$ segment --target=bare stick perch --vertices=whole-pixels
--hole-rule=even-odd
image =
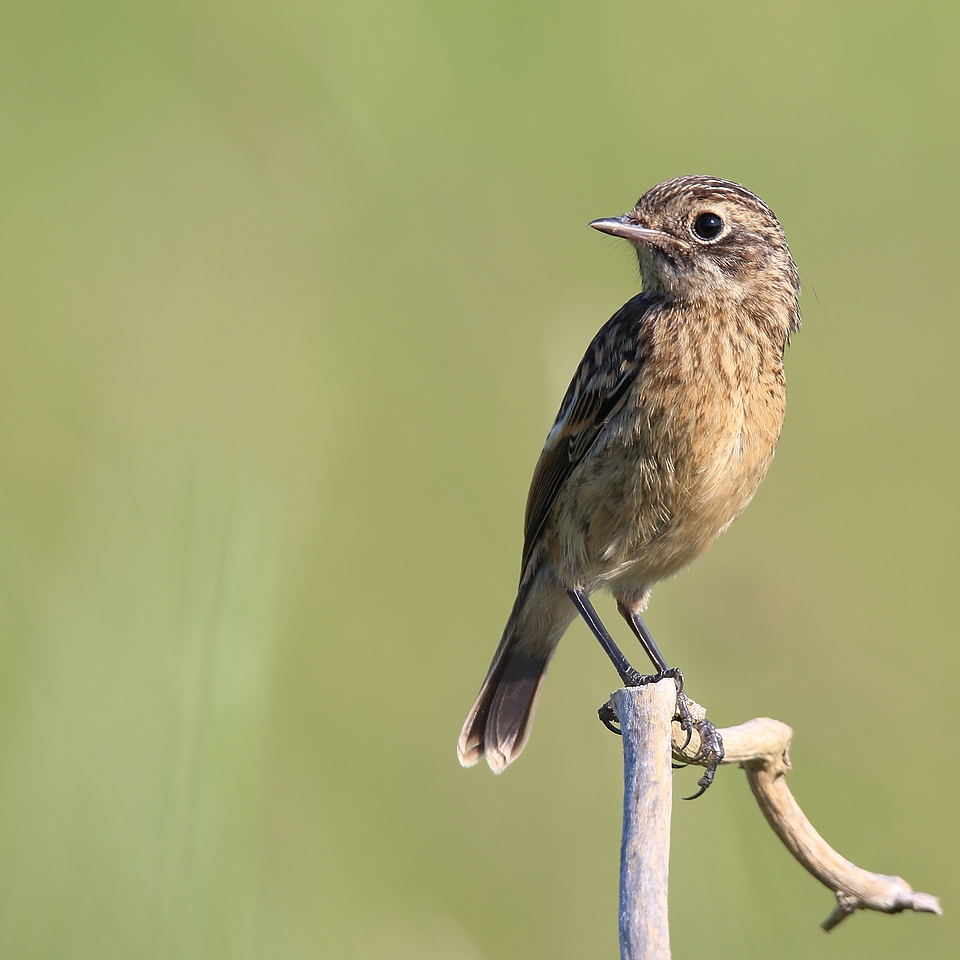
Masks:
[[[676,707],[676,685],[672,679],[641,687],[622,688],[611,696],[621,724],[624,752],[624,812],[621,854],[619,927],[622,960],[670,960],[669,931],[667,908],[670,829],[672,806],[671,723]]]
[[[738,763],[745,770],[750,787],[770,826],[799,863],[837,896],[837,906],[821,926],[828,931],[859,908],[894,913],[908,910],[941,914],[938,897],[914,891],[902,878],[873,873],[856,866],[835,852],[810,824],[786,785],[784,777],[791,768],[788,752],[793,732],[789,726],[769,718],[761,718],[719,731],[723,739],[726,764]],[[648,945],[655,940],[643,931],[652,923],[661,923],[659,909],[647,908],[638,898],[651,896],[651,903],[665,902],[669,838],[662,840],[663,830],[650,828],[648,811],[630,805],[656,792],[655,785],[637,784],[648,773],[659,775],[667,760],[647,759],[646,752],[660,744],[660,734],[644,732],[645,724],[663,724],[663,711],[672,712],[675,686],[671,680],[647,687],[621,688],[610,697],[624,733],[625,798],[621,877],[621,953],[624,960],[662,960],[670,957],[665,908],[662,913],[663,930],[657,932],[656,942],[663,945],[660,953]],[[684,750],[686,735],[675,721],[672,725],[672,757],[679,762],[705,765],[697,730]],[[656,864],[663,860],[664,867],[643,881],[631,874],[641,864]],[[666,797],[665,827],[669,833],[669,785],[656,796],[660,812]],[[635,844],[662,844],[660,851],[635,852]],[[697,722],[706,716],[703,708],[691,702],[692,715]],[[653,893],[648,888],[654,880],[664,886]],[[625,918],[640,929],[624,929]],[[659,688],[665,688],[667,697],[653,693]]]

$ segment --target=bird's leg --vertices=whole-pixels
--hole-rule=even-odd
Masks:
[[[619,613],[628,623],[640,642],[646,654],[658,671],[665,673],[670,669],[639,614],[631,609],[619,599],[617,603]]]
[[[690,743],[694,725],[687,698],[683,691],[683,675],[679,668],[670,668],[638,612],[631,609],[619,599],[616,604],[620,613],[630,626],[653,665],[657,668],[659,677],[673,677],[677,686],[677,707],[681,725],[686,734],[686,740],[683,749]]]
[[[603,648],[608,657],[612,662],[625,686],[637,686],[652,682],[655,678],[642,675],[633,668],[601,621],[595,609],[584,591],[568,588],[564,588],[579,613]]]
[[[695,799],[703,794],[712,783],[716,769],[724,757],[724,750],[721,736],[714,725],[705,718],[695,723],[692,718],[687,697],[683,691],[683,679],[681,671],[676,668],[669,668],[639,613],[618,600],[618,610],[631,627],[651,661],[660,672],[660,676],[674,676],[678,690],[677,705],[681,726],[687,735],[682,751],[689,745],[695,726],[701,738],[701,755],[707,759],[705,774],[698,782],[699,791],[686,799]]]
[[[656,682],[667,676],[674,678],[682,689],[682,674],[678,671],[661,672],[655,675],[643,675],[633,668],[601,621],[598,614],[584,591],[566,588],[567,594],[617,670],[625,686],[638,686]],[[620,731],[615,725],[616,715],[609,702],[598,710],[598,716],[608,729],[619,735]]]
[[[633,669],[620,648],[600,619],[600,615],[594,609],[589,597],[581,590],[573,590],[567,587],[567,594],[593,635],[599,640],[604,653],[610,658],[610,662],[616,667],[625,687],[637,687],[650,682],[650,678]]]

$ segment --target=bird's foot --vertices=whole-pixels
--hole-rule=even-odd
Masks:
[[[686,740],[681,750],[689,745],[694,727],[694,722],[689,706],[689,700],[683,692],[683,674],[679,668],[669,668],[656,674],[648,675],[641,674],[630,666],[621,676],[625,686],[642,686],[658,682],[664,679],[674,679],[677,687],[677,713],[682,728],[686,734]],[[598,717],[608,730],[618,735],[622,735],[621,730],[617,725],[618,719],[611,702],[607,701],[598,711]]]
[[[622,736],[622,732],[618,725],[618,718],[611,701],[608,700],[605,704],[598,709],[598,717],[607,729],[618,736]]]
[[[683,690],[683,674],[679,668],[668,668],[655,674],[645,675],[640,673],[631,666],[620,673],[625,686],[642,686],[658,682],[664,679],[674,679],[679,693]]]
[[[685,749],[690,743],[694,727],[694,723],[689,704],[689,700],[683,692],[684,681],[681,668],[667,668],[653,675],[644,675],[631,668],[631,673],[622,678],[626,686],[640,686],[658,682],[664,679],[674,679],[677,687],[677,713],[679,717],[681,726],[686,735],[686,741],[681,749]]]
[[[687,736],[682,746],[675,739],[673,749],[674,757],[705,766],[704,775],[697,781],[698,791],[684,800],[693,800],[703,795],[713,782],[717,768],[723,760],[725,755],[721,734],[714,724],[705,718],[703,708],[689,699],[683,691],[683,679],[681,670],[674,668],[655,675],[644,676],[635,671],[623,679],[626,686],[641,686],[671,677],[678,684],[676,721]],[[610,700],[597,710],[599,719],[611,732],[622,736],[617,715]],[[699,737],[699,745],[694,755],[684,756],[684,752],[690,744],[694,729]],[[687,764],[673,764],[674,769],[679,769]]]
[[[716,727],[708,720],[704,718],[693,723],[700,737],[700,746],[695,759],[700,762],[704,762],[705,774],[697,781],[699,789],[696,793],[682,799],[689,800],[696,799],[703,795],[712,783],[717,768],[724,758],[725,754],[722,738]]]

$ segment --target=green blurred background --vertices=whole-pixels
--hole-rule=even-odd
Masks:
[[[805,283],[804,328],[788,352],[789,414],[775,467],[752,507],[705,560],[654,593],[649,625],[718,724],[771,714],[795,726],[793,789],[816,826],[847,857],[943,897],[946,917],[858,915],[828,937],[817,928],[834,901],[790,859],[762,821],[739,770],[725,768],[704,800],[676,806],[670,903],[676,957],[892,958],[956,956],[958,875],[958,617],[960,439],[956,273],[960,216],[960,12],[944,2],[632,2],[628,0],[393,0],[5,1],[0,14],[0,950],[2,958],[345,958],[349,960],[505,960],[615,957],[621,746],[595,719],[617,678],[582,626],[574,625],[556,657],[527,752],[502,778],[457,766],[454,744],[513,600],[527,480],[570,374],[594,331],[638,286],[630,250],[586,228],[590,219],[624,212],[649,185],[690,171],[737,179],[764,197],[781,217]],[[690,792],[697,773],[678,772],[678,792]]]

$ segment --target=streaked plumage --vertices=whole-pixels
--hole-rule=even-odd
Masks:
[[[737,184],[705,177],[681,177],[650,189],[627,216],[594,223],[597,228],[631,240],[637,249],[645,291],[626,303],[597,333],[576,371],[536,467],[527,502],[521,577],[517,599],[478,699],[465,724],[457,749],[462,764],[471,766],[483,755],[496,773],[518,756],[526,741],[546,666],[575,612],[565,589],[591,591],[607,586],[625,613],[644,609],[653,583],[672,575],[703,553],[746,507],[768,469],[782,425],[785,405],[783,351],[791,333],[799,328],[799,279],[779,223],[764,202]],[[696,231],[714,229],[718,219],[723,227],[715,237],[703,238]]]

